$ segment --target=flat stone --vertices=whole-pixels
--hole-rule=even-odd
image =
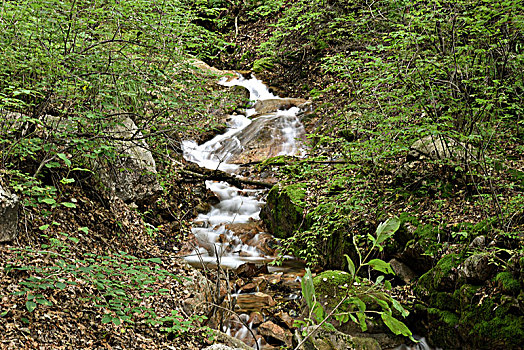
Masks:
[[[290,330],[283,328],[276,324],[271,321],[268,321],[261,324],[258,328],[258,333],[265,337],[266,341],[272,343],[271,338],[275,339],[285,344],[289,347],[293,346],[292,345],[292,334]]]
[[[284,98],[282,99],[274,99],[260,100],[255,103],[254,107],[257,114],[264,114],[271,113],[275,112],[279,110],[284,110],[302,105],[307,101],[305,99],[297,98]]]
[[[283,311],[279,311],[275,316],[276,317],[289,328],[293,328],[294,323],[294,319],[287,313]]]
[[[269,295],[261,292],[257,292],[252,294],[241,294],[237,296],[237,305],[240,311],[257,311],[268,307],[275,306],[276,304],[272,297]]]

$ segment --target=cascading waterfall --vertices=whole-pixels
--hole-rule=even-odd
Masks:
[[[220,200],[208,213],[199,215],[196,219],[192,231],[200,247],[185,259],[189,262],[196,265],[203,262],[213,264],[217,262],[226,267],[235,268],[247,261],[267,261],[275,258],[266,256],[255,247],[259,239],[259,234],[246,241],[237,235],[225,225],[247,223],[259,219],[260,208],[264,203],[261,199],[264,190],[241,190],[224,182],[207,181],[206,186],[217,195]],[[296,106],[291,108],[257,116],[255,108],[248,108],[245,115],[233,115],[228,119],[229,127],[226,132],[201,145],[197,144],[193,141],[183,141],[182,146],[185,159],[194,162],[203,167],[234,173],[240,166],[230,161],[244,152],[247,144],[257,137],[259,131],[263,128],[273,131],[278,135],[278,151],[273,155],[292,155],[297,153],[299,148],[296,139],[305,132],[297,116],[300,111]],[[219,83],[226,86],[240,85],[248,89],[250,93],[250,99],[254,102],[264,100],[277,100],[281,98],[273,95],[261,81],[254,77],[247,79],[240,77],[229,81],[224,79]]]

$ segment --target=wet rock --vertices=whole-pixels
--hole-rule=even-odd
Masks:
[[[18,216],[19,200],[17,196],[2,188],[0,184],[0,242],[5,242],[14,240],[17,236],[18,232],[17,228],[18,222]]]
[[[255,247],[262,252],[267,256],[275,256],[279,247],[278,243],[273,236],[267,233],[260,233],[251,239],[247,244]]]
[[[264,291],[267,285],[267,281],[264,280],[266,279],[261,278],[257,278],[241,287],[241,292],[246,293],[256,292],[260,292]]]
[[[215,151],[219,157],[232,156],[226,161],[238,164],[260,161],[277,156],[283,153],[290,153],[294,150],[291,148],[305,138],[305,131],[299,120],[294,116],[287,116],[265,115],[254,119],[241,133],[237,134],[235,138],[221,142],[221,148]],[[294,133],[290,134],[285,133],[286,130],[294,130]]]
[[[460,267],[459,270],[459,277],[466,280],[469,283],[482,283],[490,278],[495,272],[496,266],[490,263],[490,256],[487,254],[474,254],[466,259]]]
[[[199,203],[195,208],[196,212],[199,213],[208,213],[211,209],[211,205],[208,203]]]
[[[329,331],[322,328],[319,328],[309,337],[299,349],[304,350],[341,350],[345,349],[350,350],[380,350],[381,348],[377,341],[371,338],[355,337],[335,330]],[[302,341],[302,337],[298,331],[296,331],[295,336],[298,342]],[[308,333],[314,330],[314,326],[305,329]]]
[[[237,268],[235,272],[240,277],[246,278],[250,278],[256,276],[260,274],[268,273],[267,266],[265,265],[259,266],[253,263],[244,263]]]
[[[269,192],[266,200],[266,204],[262,209],[260,215],[270,233],[279,238],[285,238],[291,236],[295,230],[307,226],[304,218],[303,201],[306,195],[306,185],[299,183],[280,188],[279,186],[274,186]]]
[[[285,324],[289,329],[293,328],[294,323],[294,319],[287,313],[283,311],[279,311],[275,316],[279,321],[279,323]]]
[[[237,297],[237,306],[241,312],[252,311],[257,311],[268,307],[275,306],[276,304],[272,297],[264,293],[259,292],[252,294],[239,294]]]
[[[297,98],[284,98],[282,99],[274,99],[260,100],[255,103],[254,107],[257,114],[266,114],[275,112],[279,110],[284,110],[302,105],[307,101],[305,99]]]
[[[236,350],[251,350],[254,348],[250,347],[240,340],[226,334],[217,330],[211,330],[215,339],[218,343],[223,343],[220,345],[225,345]]]
[[[396,259],[392,259],[388,262],[395,273],[395,274],[407,284],[414,280],[418,277],[416,273],[408,266],[402,262]]]
[[[263,322],[264,320],[264,319],[263,315],[259,312],[256,311],[251,313],[249,318],[248,323],[254,325],[252,326],[257,326]]]
[[[273,343],[273,339],[283,343],[290,348],[292,345],[292,334],[290,330],[283,328],[276,324],[271,321],[268,321],[261,324],[257,329],[260,334],[265,337],[268,343]]]
[[[297,278],[297,275],[291,274],[284,274],[281,281],[284,288],[291,291],[298,290],[301,288],[301,282],[299,278]]]
[[[130,139],[114,141],[116,150],[118,157],[110,162],[99,160],[95,166],[95,170],[104,186],[116,196],[126,202],[135,202],[139,203],[152,201],[158,196],[162,189],[158,181],[157,176],[156,164],[149,147],[144,140],[142,134],[138,129],[134,122],[129,118],[125,118],[115,125],[109,132],[113,137],[120,139]]]

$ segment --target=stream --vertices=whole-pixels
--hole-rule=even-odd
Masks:
[[[239,189],[225,182],[206,181],[206,185],[220,200],[207,214],[199,214],[195,221],[192,231],[200,247],[185,259],[192,265],[219,263],[223,267],[234,269],[247,262],[263,263],[275,260],[274,254],[268,254],[268,249],[260,249],[260,241],[269,239],[266,232],[258,232],[252,237],[243,236],[235,232],[232,227],[252,223],[258,220],[261,208],[264,203],[262,198],[266,190],[256,189]],[[300,146],[296,140],[304,134],[304,129],[297,116],[300,111],[299,107],[293,107],[259,115],[254,107],[247,109],[244,115],[231,115],[228,121],[229,127],[226,132],[201,145],[197,144],[193,141],[183,141],[182,146],[185,159],[196,163],[200,166],[213,170],[217,169],[233,174],[239,169],[239,163],[231,160],[242,159],[243,152],[248,151],[251,144],[266,133],[271,132],[270,138],[264,142],[269,156],[294,155],[298,153]],[[247,79],[239,77],[230,81],[224,79],[219,82],[225,86],[239,85],[249,90],[250,100],[254,102],[282,100],[280,97],[273,95],[261,81],[254,77]],[[252,152],[257,152],[256,147]]]

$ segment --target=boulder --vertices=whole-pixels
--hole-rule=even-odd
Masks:
[[[441,258],[437,265],[419,278],[417,286],[415,289],[420,298],[426,296],[434,291],[441,291],[445,292],[454,290],[457,279],[457,268],[462,261],[459,255],[452,253]]]
[[[269,192],[266,200],[266,204],[262,209],[260,215],[270,233],[279,238],[285,238],[291,236],[296,229],[305,228],[307,224],[304,219],[304,205],[303,201],[306,195],[306,185],[301,183],[281,187],[275,185]]]
[[[17,196],[2,188],[0,184],[0,242],[4,242],[11,241],[16,239],[18,233],[17,229],[18,221],[18,216],[19,200]]]
[[[299,350],[377,350],[382,349],[375,339],[363,337],[355,337],[336,330],[327,330],[321,327],[315,330],[314,331],[315,326],[304,329],[308,333],[314,330],[313,334],[300,346]],[[300,343],[303,339],[297,330],[295,334],[296,339]]]
[[[432,160],[447,159],[459,162],[471,159],[475,150],[471,146],[457,141],[449,137],[441,135],[428,135],[414,142],[411,146],[408,155],[408,160],[415,160],[430,159]]]
[[[417,278],[417,275],[409,266],[402,262],[396,259],[392,259],[388,262],[395,273],[395,274],[407,284]]]
[[[112,130],[108,131],[110,135],[118,140],[114,141],[115,149],[118,155],[111,163],[99,160],[95,166],[95,171],[98,175],[103,185],[119,198],[127,202],[147,202],[155,199],[162,189],[158,181],[157,176],[156,164],[151,152],[141,133],[134,122],[129,118],[125,118],[113,126]]]
[[[490,257],[488,254],[484,254],[475,254],[467,258],[461,265],[458,270],[459,278],[465,279],[468,283],[472,283],[477,284],[482,283],[488,280],[494,274],[496,270],[496,266],[490,263]]]
[[[296,98],[283,98],[281,99],[272,99],[260,100],[256,102],[254,106],[256,113],[261,115],[264,114],[273,113],[279,110],[285,110],[303,105],[306,103],[306,99]]]

